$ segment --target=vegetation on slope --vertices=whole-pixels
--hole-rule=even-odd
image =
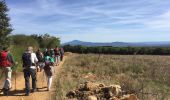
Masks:
[[[136,93],[140,99],[149,100],[155,99],[160,100],[166,100],[170,98],[169,96],[170,92],[170,79],[169,75],[170,71],[170,65],[169,63],[170,57],[166,56],[153,56],[131,55],[101,55],[99,58],[99,55],[91,54],[84,55],[84,54],[78,55],[80,54],[74,54],[66,60],[61,73],[56,83],[57,91],[56,89],[57,98],[60,100],[64,99],[67,91],[74,88],[79,84],[84,82],[87,81],[93,81],[110,85],[111,84],[120,84],[123,90],[128,93]]]

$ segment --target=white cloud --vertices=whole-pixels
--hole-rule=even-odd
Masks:
[[[153,19],[146,23],[147,26],[153,28],[169,28],[170,30],[170,10],[166,12],[159,16],[154,19]]]
[[[169,32],[168,28],[170,28],[170,6],[169,8],[170,3],[168,0],[164,0],[164,3],[160,0],[74,0],[78,2],[63,0],[29,0],[33,2],[22,4],[20,2],[13,4],[11,0],[6,0],[9,2],[10,14],[12,20],[11,21],[15,30],[14,33],[43,33],[45,32],[54,34],[59,33],[64,34],[61,36],[67,37],[73,39],[74,33],[76,39],[76,36],[83,37],[89,36],[93,36],[99,39],[101,34],[106,34],[105,39],[109,41],[113,40],[109,37],[119,36],[117,35],[122,33],[122,34],[126,33],[127,35],[131,35],[131,33],[139,35],[138,33],[144,34],[143,36],[151,33],[155,33],[155,31],[168,33]],[[166,29],[166,32],[162,31]],[[89,35],[83,35],[87,33]],[[65,41],[68,39],[64,40]]]

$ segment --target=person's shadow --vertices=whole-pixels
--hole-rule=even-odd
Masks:
[[[24,95],[25,91],[23,90],[12,90],[8,92],[8,96],[24,96],[25,94]],[[4,96],[2,91],[1,89],[1,92],[0,96]]]
[[[25,96],[25,89],[21,90],[10,90],[8,94],[8,96]],[[45,88],[47,87],[42,87],[44,88],[38,88],[37,92],[46,92],[46,90],[40,90]],[[2,89],[0,89],[0,96],[4,96],[2,92]]]

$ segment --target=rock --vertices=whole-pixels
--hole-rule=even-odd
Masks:
[[[86,100],[97,100],[97,97],[93,95],[92,96],[88,96],[88,99]]]
[[[121,87],[120,85],[116,85],[114,84],[109,86],[105,86],[105,85],[101,83],[99,84],[91,82],[84,82],[86,83],[81,83],[75,90],[71,91],[69,91],[66,95],[67,97],[73,99],[71,98],[75,98],[79,100],[98,100],[96,99],[105,100],[107,99],[108,100],[138,100],[137,96],[133,94],[130,94],[122,96],[122,92]]]
[[[105,84],[101,83],[100,82],[99,87],[105,87]]]
[[[83,77],[86,79],[96,79],[96,75],[93,74],[93,73],[89,73]]]
[[[69,91],[66,95],[66,97],[71,98],[75,98],[76,94],[75,91]]]
[[[111,87],[111,92],[116,96],[120,95],[121,91],[121,89],[120,85],[113,85],[109,86]]]
[[[124,95],[121,99],[122,100],[138,100],[137,96],[133,94],[126,94],[128,95]]]
[[[91,82],[85,82],[84,89],[87,91],[94,91],[94,90],[99,88],[99,85]]]

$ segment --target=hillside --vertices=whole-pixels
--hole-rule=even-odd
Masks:
[[[108,42],[104,43],[100,42],[87,42],[76,40],[71,41],[66,43],[61,44],[64,45],[70,45],[75,46],[75,45],[90,46],[106,46],[121,47],[129,47],[127,46],[136,47],[159,47],[157,46],[161,47],[170,46],[170,42],[169,41],[161,42]]]
[[[69,99],[65,97],[68,91],[76,89],[80,86],[81,87],[84,82],[92,82],[105,84],[106,86],[114,84],[117,84],[121,86],[122,91],[124,91],[123,94],[132,93],[137,94],[139,100],[169,100],[170,98],[170,88],[169,81],[170,83],[169,75],[170,71],[169,66],[170,66],[169,62],[170,58],[169,56],[158,56],[136,55],[99,55],[101,56],[94,54],[72,54],[66,61],[63,66],[60,74],[59,74],[56,86],[57,86],[57,100],[67,100]],[[127,100],[136,100],[134,99],[124,99]],[[70,93],[74,94],[74,91]],[[76,99],[70,99],[73,100],[78,100]],[[85,99],[79,99],[82,100],[87,100]],[[90,100],[94,100],[92,99],[87,99]],[[119,100],[121,99],[117,99],[115,100]],[[80,92],[75,92],[78,93]],[[84,94],[79,94],[82,95]],[[100,94],[99,97],[100,99]],[[98,99],[93,99],[96,100]]]

